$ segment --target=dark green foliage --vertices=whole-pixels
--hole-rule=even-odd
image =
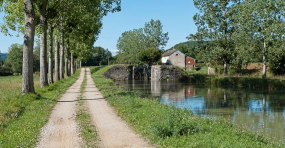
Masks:
[[[269,59],[269,63],[270,71],[275,75],[285,75],[285,57],[284,52],[279,53],[274,55],[271,55]]]
[[[183,77],[182,82],[189,83],[203,84],[207,84],[213,86],[220,87],[224,87],[243,88],[253,89],[264,90],[277,90],[284,91],[285,85],[285,80],[271,79],[254,78],[246,77],[225,77],[213,76],[197,74],[191,74],[191,75]]]
[[[33,71],[35,72],[39,72],[40,70],[40,46],[39,42],[37,42],[37,46],[36,46],[34,51],[33,54],[33,69],[34,67]]]
[[[173,48],[180,50],[180,51],[186,55],[196,59],[201,60],[201,58],[202,58],[198,49],[199,45],[199,42],[195,41],[189,41],[185,42],[179,43],[173,46]],[[167,50],[172,50],[172,48],[171,48]]]
[[[3,71],[7,71],[2,75],[9,75],[11,72],[8,70],[11,69],[12,73],[13,73],[17,75],[21,74],[22,69],[23,51],[23,45],[17,44],[12,44],[9,48],[9,52],[8,52],[6,61],[5,62],[3,67]],[[40,69],[40,49],[39,42],[37,46],[36,46],[33,55],[34,53],[33,60],[33,64],[34,72],[39,71]]]
[[[155,62],[157,62],[161,57],[161,53],[158,49],[154,48],[148,48],[146,49],[145,49],[141,51],[140,51],[138,56],[139,60],[145,63],[147,63],[151,65]]]
[[[85,62],[82,63],[82,66],[93,66],[108,65],[110,60],[112,60],[112,56],[111,52],[107,49],[105,49],[101,47],[92,47],[90,51],[89,50],[90,54],[89,56],[88,54],[89,59]]]
[[[124,64],[140,64],[143,62],[139,60],[138,55],[141,51],[146,49],[149,48],[155,48],[161,50],[159,51],[163,51],[168,41],[169,37],[168,38],[168,33],[163,33],[162,26],[163,28],[162,23],[158,20],[152,20],[149,22],[145,23],[145,27],[144,28],[134,29],[129,31],[125,31],[119,38],[117,43],[117,47],[119,51],[117,57],[116,55],[117,63]]]
[[[11,68],[14,74],[15,73],[21,73],[22,69],[23,49],[23,45],[17,44],[13,44],[9,47],[9,51],[7,57],[7,61],[6,59],[5,64],[7,67],[11,67]]]

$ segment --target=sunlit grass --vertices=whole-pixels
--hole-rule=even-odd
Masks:
[[[80,71],[78,70],[75,75],[65,79],[56,82],[42,89],[39,88],[39,77],[37,76],[34,77],[36,94],[28,94],[22,95],[21,90],[22,80],[21,76],[16,76],[0,77],[0,147],[34,147],[38,139],[41,129],[47,121],[50,113],[53,107],[57,102],[60,97],[77,79]]]
[[[80,128],[80,134],[83,140],[83,147],[93,147],[91,148],[99,147],[98,142],[97,134],[95,130],[94,126],[91,121],[91,118],[86,107],[84,103],[84,100],[80,100],[83,98],[83,94],[85,89],[87,80],[86,77],[86,72],[82,83],[81,85],[80,94],[80,95],[78,99],[79,100],[77,104],[77,113],[76,119],[79,124]]]

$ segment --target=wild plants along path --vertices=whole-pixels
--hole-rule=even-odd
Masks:
[[[80,89],[85,73],[85,69],[83,68],[82,67],[79,78],[63,95],[53,109],[48,121],[48,122],[42,129],[41,136],[39,142],[38,142],[36,147],[41,148],[75,148],[80,147],[81,140],[79,134],[78,130],[78,126],[75,120],[76,114],[76,107],[77,99],[80,94]]]
[[[99,147],[114,148],[136,148],[147,147],[147,148],[151,147],[141,136],[137,134],[119,117],[117,115],[113,108],[109,106],[107,102],[103,97],[99,90],[96,87],[92,78],[91,79],[91,74],[89,68],[87,68],[87,82],[83,97],[84,100],[86,101],[85,104],[88,107],[92,121],[95,126],[99,136],[101,142]]]

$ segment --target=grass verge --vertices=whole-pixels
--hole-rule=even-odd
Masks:
[[[10,82],[12,84],[7,84],[3,83],[2,86],[9,85],[11,86],[11,90],[1,89],[1,93],[5,94],[0,98],[1,103],[1,114],[0,121],[1,119],[0,134],[0,147],[34,147],[37,141],[41,131],[41,129],[46,123],[52,109],[57,102],[60,97],[77,79],[80,72],[80,68],[75,74],[70,77],[57,81],[53,84],[51,84],[47,87],[40,90],[36,80],[35,87],[37,94],[31,94],[21,95],[21,81]],[[9,78],[0,77],[4,79],[8,79]],[[13,91],[17,91],[14,94]]]
[[[203,118],[192,114],[190,110],[179,109],[172,106],[168,106],[161,103],[155,98],[150,97],[140,93],[119,89],[112,80],[106,78],[100,74],[104,70],[97,70],[97,72],[93,71],[92,77],[97,87],[102,93],[109,103],[116,108],[120,116],[131,125],[132,125],[137,132],[146,137],[154,144],[159,147],[285,147],[280,143],[275,143],[265,137],[254,132],[249,131],[244,128],[238,127],[223,119]]]
[[[80,129],[80,134],[83,140],[83,144],[82,147],[93,147],[91,148],[99,147],[98,141],[97,138],[97,134],[95,130],[94,126],[91,121],[91,118],[85,105],[84,104],[84,100],[82,100],[86,84],[87,79],[86,78],[86,70],[85,73],[84,79],[81,85],[80,92],[79,100],[77,106],[77,114],[76,119],[79,125]]]

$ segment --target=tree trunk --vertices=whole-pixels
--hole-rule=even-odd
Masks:
[[[69,39],[67,39],[66,53],[65,62],[65,74],[66,76],[70,76],[70,72],[69,74],[70,71],[70,67],[69,69],[70,62],[69,58],[70,58],[69,43]]]
[[[64,35],[63,26],[63,22],[61,22],[61,43],[60,48],[61,52],[60,57],[60,79],[63,79],[64,77],[64,68],[63,70],[64,62]]]
[[[71,52],[71,75],[73,75],[75,71],[74,62],[73,52],[72,54]]]
[[[267,69],[266,62],[266,43],[264,39],[264,44],[263,57],[263,73],[262,78],[265,79],[266,77],[266,67]]]
[[[226,61],[224,61],[224,75],[227,75],[228,73],[228,66]]]
[[[54,80],[56,81],[60,80],[59,69],[59,43],[57,37],[57,35],[55,35],[55,67],[54,71],[55,69],[54,76]]]
[[[22,92],[23,94],[30,93],[35,93],[34,87],[33,76],[33,48],[34,44],[35,24],[35,16],[33,2],[32,0],[24,0],[24,5],[25,25],[24,41],[23,46],[23,57],[22,84]]]
[[[49,62],[48,71],[49,77],[48,75],[49,80],[48,78],[49,83],[53,83],[53,54],[52,50],[53,46],[53,28],[50,23],[48,27],[49,33]]]
[[[68,55],[67,62],[68,60],[68,76],[71,76],[71,54],[70,49],[69,38],[68,41],[68,47],[67,51]]]
[[[76,59],[75,63],[76,67],[75,65],[76,69],[78,69],[78,61]]]
[[[65,76],[69,77],[68,76],[68,65],[67,54],[66,52],[65,59]]]
[[[41,88],[48,85],[47,70],[47,23],[46,12],[46,8],[47,7],[43,6],[42,7],[40,10],[40,24],[41,28],[40,41],[40,84]]]

